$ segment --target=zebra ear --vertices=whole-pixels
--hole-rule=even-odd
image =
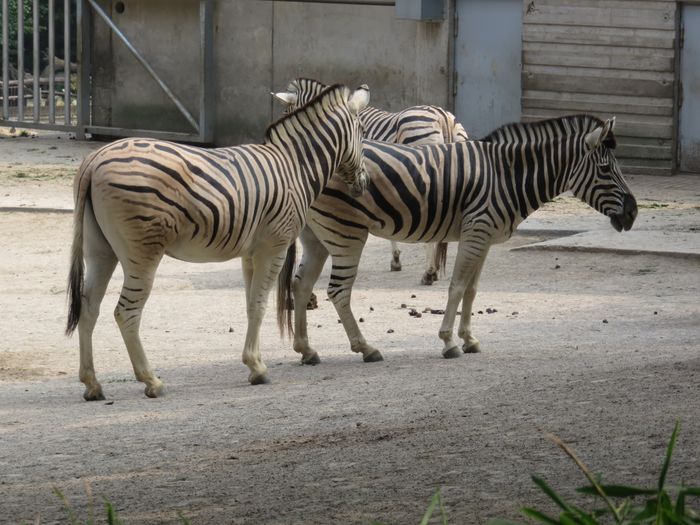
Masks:
[[[353,92],[348,101],[348,105],[351,111],[356,115],[364,109],[366,108],[369,103],[370,97],[370,93],[369,89],[367,85],[363,84],[358,89]]]
[[[593,149],[601,145],[606,140],[613,130],[615,125],[615,117],[613,117],[605,121],[603,125],[598,127],[586,135],[585,141],[589,149]]]
[[[281,92],[277,93],[271,92],[271,95],[277,100],[286,105],[292,105],[296,104],[298,96],[296,93],[285,92]]]

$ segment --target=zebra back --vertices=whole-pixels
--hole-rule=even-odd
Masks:
[[[399,112],[390,112],[369,106],[359,114],[364,130],[366,139],[417,146],[427,144],[437,144],[469,140],[468,136],[463,126],[457,122],[453,114],[437,106],[428,105],[412,106]],[[323,91],[325,85],[319,81],[307,78],[299,78],[290,82],[286,92],[274,93],[274,97],[284,103],[288,112],[306,103]]]

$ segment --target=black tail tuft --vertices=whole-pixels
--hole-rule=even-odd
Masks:
[[[66,335],[71,335],[77,326],[80,318],[84,280],[84,269],[82,255],[78,258],[73,258],[69,275],[67,295],[68,293],[69,307],[68,320],[67,322]]]
[[[292,317],[293,313],[293,303],[292,284],[296,261],[296,239],[288,248],[285,261],[278,278],[277,299],[277,321],[280,332],[283,337],[290,336],[294,334]]]

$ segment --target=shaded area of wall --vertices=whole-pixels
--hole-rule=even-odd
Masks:
[[[301,75],[329,83],[342,82],[352,86],[366,83],[371,87],[373,105],[394,111],[410,105],[428,103],[449,106],[448,87],[448,63],[449,33],[448,23],[427,23],[395,19],[393,7],[273,2],[250,0],[222,1],[215,2],[214,67],[214,141],[220,145],[260,141],[267,126],[279,113],[268,92],[285,88],[290,80]],[[196,118],[199,111],[199,4],[190,0],[126,0],[124,13],[110,12],[113,19]],[[93,55],[96,66],[93,82],[94,124],[190,132],[188,123],[145,71],[104,24],[96,22]]]
[[[592,113],[604,119],[616,114],[616,133],[619,145],[617,155],[626,171],[631,173],[670,174],[673,168],[674,124],[675,33],[676,1],[575,0],[534,0],[524,3],[522,95],[523,121],[580,112]]]

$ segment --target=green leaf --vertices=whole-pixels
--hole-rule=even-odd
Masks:
[[[641,495],[650,495],[657,494],[657,489],[650,489],[619,485],[601,485],[601,487],[607,496],[612,497],[617,497],[622,498],[633,497]],[[577,492],[589,495],[599,495],[595,487],[591,485],[582,487],[576,489]]]
[[[678,432],[680,427],[680,422],[681,421],[677,420],[674,427],[666,452],[665,458],[660,475],[658,483],[658,493],[660,494],[664,488],[666,477],[670,464],[671,458],[676,441]]]
[[[531,475],[531,479],[562,509],[565,511],[572,513],[571,507],[552,489],[551,489],[543,479],[533,475]]]
[[[575,516],[565,512],[559,516],[559,522],[563,525],[583,525],[583,522],[581,521]]]
[[[495,518],[497,519],[491,519],[487,521],[486,525],[524,525],[524,524],[507,520],[501,519]]]
[[[429,505],[419,525],[427,525],[431,518],[435,508],[440,501],[440,497],[439,488],[438,488],[432,497]]]
[[[525,507],[521,509],[522,513],[528,517],[535,519],[543,523],[550,525],[561,525],[557,520],[546,515],[532,508]]]

